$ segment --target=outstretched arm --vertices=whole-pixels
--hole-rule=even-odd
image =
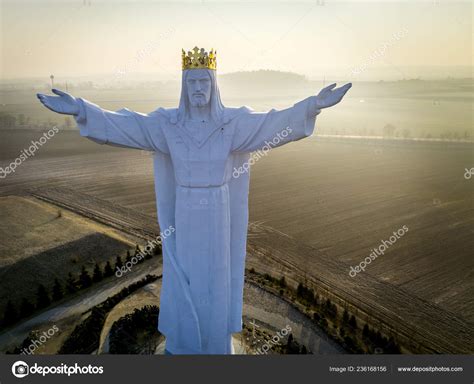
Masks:
[[[273,109],[269,112],[261,113],[252,112],[242,117],[238,123],[233,141],[232,150],[236,152],[252,152],[261,149],[277,147],[283,145],[292,141],[296,141],[311,135],[314,130],[316,116],[320,113],[322,109],[330,107],[340,102],[352,85],[353,84],[349,83],[341,87],[335,88],[336,84],[332,84],[322,89],[318,95],[309,97],[297,103],[293,107],[278,111]]]
[[[37,96],[44,106],[55,112],[63,114],[73,115],[80,130],[81,135],[101,144],[105,144],[153,151],[159,149],[159,134],[158,119],[154,116],[142,114],[125,109],[115,112],[106,110],[84,99],[75,97],[59,90],[53,89],[53,93],[58,96],[50,96],[42,94],[37,94]],[[155,129],[152,136],[150,130],[151,125]]]

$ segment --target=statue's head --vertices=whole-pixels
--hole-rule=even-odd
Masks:
[[[215,122],[221,121],[224,109],[225,109],[221,101],[216,78],[216,53],[211,49],[208,53],[202,48],[195,47],[192,51],[182,51],[182,67],[183,71],[182,82],[182,88],[179,108],[178,109],[178,121],[185,117],[189,107],[208,107]]]
[[[183,80],[186,84],[188,100],[190,105],[194,107],[204,107],[208,105],[210,101],[211,97],[212,85],[212,81],[211,77],[206,69],[195,69],[187,72],[185,77]]]

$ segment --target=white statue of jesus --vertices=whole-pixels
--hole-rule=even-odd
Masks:
[[[82,98],[77,98],[53,88],[55,96],[37,95],[40,101],[53,112],[74,115],[81,135],[98,143],[153,151],[158,222],[161,229],[173,228],[172,235],[163,239],[163,274],[158,329],[166,336],[166,352],[172,354],[232,354],[232,334],[242,331],[242,311],[248,213],[249,172],[234,173],[234,169],[247,169],[251,152],[278,146],[310,136],[314,129],[316,116],[323,109],[337,104],[351,87],[351,82],[337,89],[334,83],[326,87],[316,96],[311,96],[284,110],[264,112],[255,112],[246,107],[228,108],[222,104],[216,80],[216,54],[195,47],[192,52],[182,52],[182,84],[179,108],[160,109],[148,114],[143,114],[124,109],[115,112],[106,110]]]

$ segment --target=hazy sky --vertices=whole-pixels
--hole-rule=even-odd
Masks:
[[[180,74],[181,48],[190,49],[195,45],[218,50],[218,72],[223,73],[242,70],[271,69],[297,72],[315,78],[330,76],[346,79],[385,79],[430,75],[430,69],[422,70],[413,66],[441,66],[432,71],[445,76],[467,75],[452,66],[472,66],[472,3],[437,0],[402,2],[373,2],[323,0],[307,2],[226,2],[192,1],[185,2],[72,0],[54,1],[45,0],[31,1],[1,1],[1,75],[3,79],[25,77],[48,77],[52,72],[58,78],[95,75],[131,77],[141,74],[148,74],[162,78],[177,78]]]

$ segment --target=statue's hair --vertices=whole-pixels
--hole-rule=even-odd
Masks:
[[[224,112],[225,108],[221,101],[219,89],[217,83],[216,74],[216,70],[204,69],[199,70],[205,71],[209,74],[211,81],[211,93],[210,97],[211,117],[218,126],[221,123],[224,117]],[[183,123],[189,109],[189,101],[186,82],[187,78],[189,72],[197,70],[198,69],[192,69],[190,70],[184,70],[182,76],[182,80],[181,93],[177,117],[178,122]]]

